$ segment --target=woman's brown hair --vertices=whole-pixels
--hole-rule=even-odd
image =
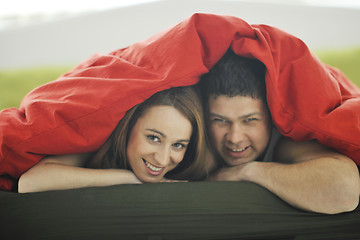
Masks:
[[[197,174],[203,170],[204,160],[203,154],[205,141],[204,134],[203,113],[202,106],[197,93],[194,87],[191,86],[187,87],[175,87],[156,93],[142,103],[139,104],[128,110],[124,117],[119,122],[117,126],[103,146],[90,158],[86,166],[90,168],[113,168],[130,169],[127,159],[127,154],[126,152],[128,140],[133,127],[139,118],[145,114],[151,107],[164,105],[173,107],[183,114],[191,123],[193,129],[190,141],[183,160],[175,169],[166,174],[166,178],[177,179],[198,180],[199,176]]]

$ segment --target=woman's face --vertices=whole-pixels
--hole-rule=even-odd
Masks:
[[[131,131],[127,147],[127,155],[128,161],[134,173],[139,180],[143,182],[158,182],[163,179],[165,174],[176,167],[182,160],[190,140],[192,132],[192,126],[189,120],[175,108],[170,106],[154,106],[147,110],[145,114],[139,118]]]

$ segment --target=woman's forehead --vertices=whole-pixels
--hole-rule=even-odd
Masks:
[[[145,129],[155,129],[160,132],[167,136],[175,136],[180,137],[187,138],[191,135],[192,131],[192,126],[190,122],[180,111],[175,108],[171,106],[162,105],[160,106],[154,106],[149,108],[142,117],[139,118],[136,124],[139,127]]]

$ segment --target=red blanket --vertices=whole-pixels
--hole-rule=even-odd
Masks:
[[[147,40],[113,52],[106,55],[95,55],[58,79],[34,90],[25,96],[19,109],[13,108],[0,111],[0,189],[10,190],[18,177],[35,164],[46,154],[65,154],[94,151],[102,145],[127,110],[158,91],[176,86],[192,85],[217,62],[230,46],[239,55],[257,58],[265,64],[268,70],[266,76],[268,101],[274,122],[281,133],[296,140],[318,139],[321,143],[334,148],[350,157],[359,165],[360,161],[360,91],[338,71],[323,64],[312,54],[301,40],[276,28],[264,25],[250,25],[239,18],[205,14],[196,14],[177,25]]]

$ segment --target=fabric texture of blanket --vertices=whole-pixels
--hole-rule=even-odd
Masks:
[[[266,77],[268,102],[275,126],[284,135],[296,140],[316,139],[321,143],[349,156],[360,166],[360,90],[339,71],[324,64],[315,57],[301,40],[275,27],[264,25],[250,25],[241,19],[229,16],[206,14],[195,14],[179,24],[144,41],[136,43],[126,48],[114,51],[106,55],[95,55],[58,79],[35,89],[25,96],[19,108],[9,108],[0,112],[0,189],[11,190],[19,176],[39,161],[45,155],[78,153],[94,151],[102,145],[127,110],[157,92],[171,87],[192,85],[198,82],[200,76],[208,71],[230,47],[239,55],[258,59],[266,65],[267,69]]]

